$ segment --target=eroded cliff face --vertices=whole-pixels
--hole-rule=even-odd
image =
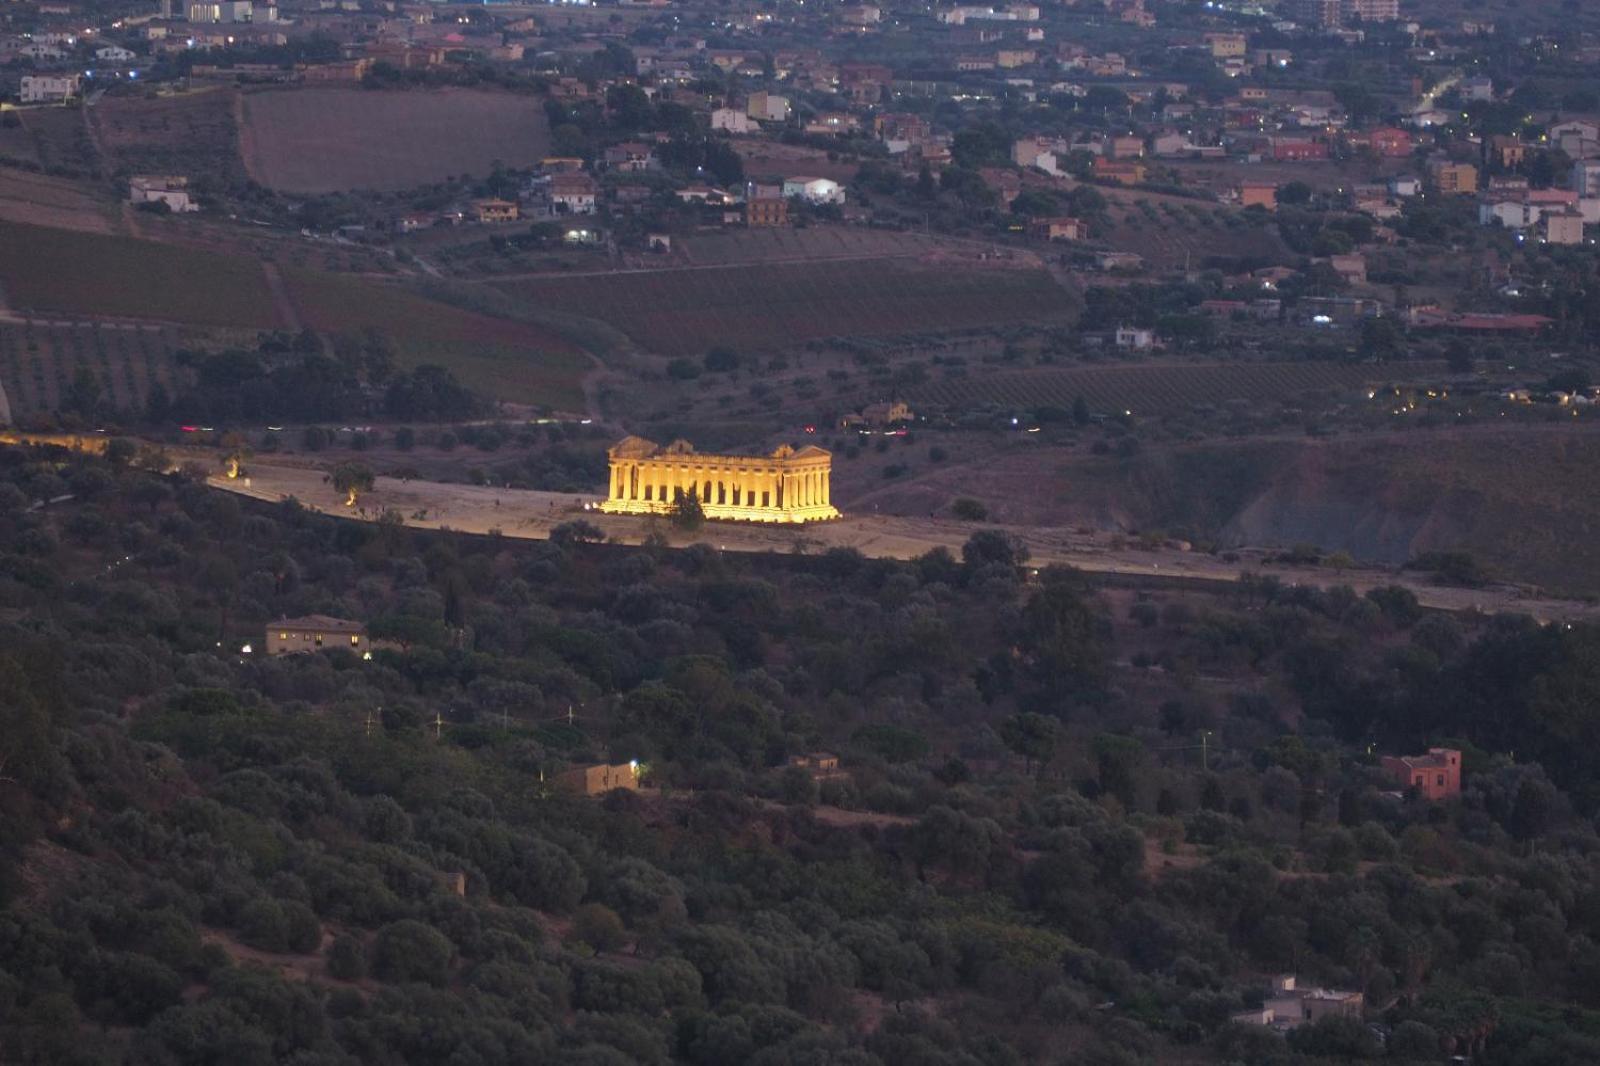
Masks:
[[[1474,554],[1505,578],[1583,592],[1600,591],[1600,433],[1537,427],[1521,430],[1395,435],[1373,440],[1207,446],[1148,461],[1174,467],[1163,481],[1172,491],[1145,495],[1140,521],[1190,532],[1225,547],[1309,544],[1372,562],[1399,563],[1427,551],[1463,549]],[[1151,478],[1134,472],[1127,483],[1131,490]]]

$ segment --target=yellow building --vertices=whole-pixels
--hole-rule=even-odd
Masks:
[[[1445,194],[1472,194],[1477,192],[1478,184],[1478,171],[1471,163],[1455,163],[1443,161],[1437,161],[1430,166],[1430,173],[1439,191]]]
[[[267,625],[265,631],[265,650],[268,655],[275,655],[319,651],[336,647],[346,648],[359,655],[369,650],[366,625],[360,622],[323,615],[309,615],[299,618],[278,620]]]
[[[558,776],[555,782],[559,789],[587,796],[601,795],[619,789],[634,791],[639,789],[640,770],[637,761],[623,764],[596,764],[573,768]]]
[[[688,442],[679,440],[665,447],[639,437],[627,437],[608,451],[610,470],[608,498],[600,509],[615,514],[667,514],[679,494],[696,493],[706,518],[778,523],[799,523],[837,518],[840,514],[829,502],[831,487],[831,453],[811,445],[797,451],[786,444],[767,456],[732,456],[697,454]]]

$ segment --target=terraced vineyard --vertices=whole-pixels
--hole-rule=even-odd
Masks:
[[[115,326],[43,326],[29,324],[0,326],[0,377],[15,421],[23,422],[30,416],[58,410],[80,367],[87,369],[98,384],[101,401],[117,411],[143,410],[157,382],[172,395],[180,371],[172,358],[180,339],[173,331]]]
[[[780,349],[827,337],[936,332],[1023,322],[1065,322],[1075,319],[1078,305],[1042,270],[966,269],[930,266],[890,259],[803,264],[780,264],[539,279],[503,283],[505,290],[537,304],[610,323],[642,347],[666,355],[697,356],[716,344],[747,351]]]
[[[1094,411],[1130,410],[1138,414],[1156,414],[1184,411],[1201,406],[1221,407],[1231,402],[1276,403],[1318,392],[1333,393],[1353,391],[1370,382],[1387,380],[1424,371],[1422,364],[1401,368],[1324,362],[1291,363],[1158,364],[1042,369],[952,376],[914,389],[911,400],[961,410],[987,408],[1034,409],[1045,405],[1069,409],[1080,394]]]

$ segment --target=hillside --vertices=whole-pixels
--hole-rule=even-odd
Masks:
[[[1428,551],[1466,550],[1501,577],[1577,594],[1600,594],[1600,550],[1592,534],[1600,525],[1595,471],[1600,468],[1600,434],[1583,426],[1528,427],[1402,433],[1333,440],[1290,438],[1152,446],[1130,459],[1018,446],[982,456],[981,468],[966,465],[936,466],[914,480],[883,486],[867,482],[849,492],[852,505],[903,514],[926,514],[965,494],[983,501],[995,519],[1013,524],[1163,532],[1223,548],[1311,545],[1375,563],[1400,564]]]
[[[18,1064],[399,1063],[922,1066],[1430,1062],[1469,1046],[1491,1063],[1594,1061],[1600,1054],[1600,1001],[1592,984],[1600,790],[1586,741],[1600,730],[1591,700],[1600,629],[1422,616],[1405,594],[1256,585],[1236,596],[1103,590],[1062,569],[1030,575],[1003,534],[979,533],[960,552],[881,562],[853,554],[752,556],[589,543],[581,527],[539,544],[347,523],[293,505],[246,505],[180,475],[158,476],[120,444],[106,458],[0,447],[0,974],[0,1047]],[[1268,973],[1363,996],[1376,1028],[1339,1016],[1282,1035],[1229,1019],[1260,1003]],[[1464,758],[1459,796],[1400,796],[1371,751],[1413,751],[1447,737]],[[378,641],[369,660],[343,648],[268,658],[263,637],[310,613],[358,619]],[[606,763],[643,786],[585,797],[567,790],[565,770]]]

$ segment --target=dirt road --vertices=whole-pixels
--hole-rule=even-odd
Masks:
[[[962,545],[979,526],[948,519],[869,515],[798,528],[709,523],[697,534],[682,534],[663,521],[602,514],[593,508],[601,497],[378,477],[374,490],[348,509],[320,469],[252,462],[246,479],[211,478],[210,485],[273,503],[292,497],[314,510],[372,522],[387,509],[402,515],[407,526],[528,539],[545,539],[558,524],[582,519],[598,527],[614,542],[639,544],[655,530],[680,547],[702,542],[724,551],[815,554],[836,547],[850,547],[872,557],[910,559],[942,546],[958,556]],[[1145,550],[1113,547],[1108,536],[1048,527],[1003,527],[1027,544],[1035,565],[1066,564],[1087,572],[1144,580],[1191,582],[1238,582],[1243,575],[1274,576],[1286,584],[1318,586],[1347,585],[1359,592],[1391,584],[1410,588],[1424,606],[1442,610],[1526,613],[1544,622],[1600,618],[1600,604],[1531,596],[1511,587],[1468,589],[1433,586],[1410,573],[1374,568],[1339,571],[1269,564],[1248,553],[1237,561],[1171,549]]]

